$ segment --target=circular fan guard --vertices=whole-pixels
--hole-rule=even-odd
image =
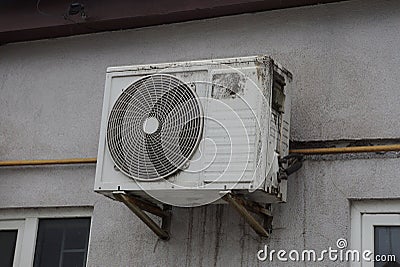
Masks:
[[[125,89],[115,102],[109,117],[107,131],[107,143],[112,159],[119,170],[131,178],[145,181],[156,180],[170,176],[181,168],[188,160],[196,149],[201,137],[203,126],[203,122],[201,105],[195,92],[186,84],[172,75],[158,74],[147,76],[135,82]]]

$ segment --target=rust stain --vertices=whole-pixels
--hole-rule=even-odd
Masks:
[[[200,240],[199,249],[200,247],[199,256],[199,266],[203,266],[203,256],[205,255],[204,250],[205,241],[207,225],[206,226],[207,220],[207,211],[208,207],[207,206],[200,208],[202,209],[201,220],[202,226],[200,234]]]
[[[193,225],[193,209],[189,209],[188,228],[187,236],[186,249],[186,266],[190,266],[191,265],[192,251],[192,243]]]
[[[246,235],[245,228],[245,223],[243,218],[241,216],[239,226],[241,235],[240,240],[240,266],[247,266],[244,263],[245,244],[245,239]]]
[[[219,250],[220,250],[220,246],[222,230],[222,226],[223,210],[223,205],[217,205],[216,210],[216,237],[215,235],[216,240],[216,244],[214,250],[214,267],[217,266]]]

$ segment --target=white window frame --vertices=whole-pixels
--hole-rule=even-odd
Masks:
[[[93,207],[71,207],[49,208],[36,208],[32,209],[28,208],[18,209],[5,209],[0,211],[0,229],[17,229],[18,231],[13,267],[26,266],[33,266],[36,246],[36,241],[39,222],[40,219],[59,218],[59,219],[66,218],[73,218],[88,217],[92,218],[93,211]],[[91,229],[92,225],[90,225],[89,234],[88,252],[89,252]],[[88,258],[88,253],[87,255],[86,262]]]
[[[357,250],[361,253],[366,250],[374,252],[374,226],[400,226],[400,200],[370,200],[368,201],[356,201],[352,202],[351,215],[351,245],[352,249]],[[368,262],[362,261],[360,262],[352,262],[350,266],[363,267],[373,267],[375,262]]]

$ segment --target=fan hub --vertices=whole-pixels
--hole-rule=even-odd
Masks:
[[[147,134],[151,134],[155,133],[158,129],[160,124],[158,119],[154,117],[149,117],[145,119],[143,125],[143,131]]]

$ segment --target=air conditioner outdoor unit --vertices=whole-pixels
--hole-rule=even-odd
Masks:
[[[95,191],[115,199],[116,191],[148,203],[190,207],[223,202],[221,198],[229,192],[259,204],[282,202],[286,200],[287,184],[280,160],[288,155],[289,147],[291,73],[267,56],[246,57],[118,67],[111,67],[107,70],[95,184]]]

